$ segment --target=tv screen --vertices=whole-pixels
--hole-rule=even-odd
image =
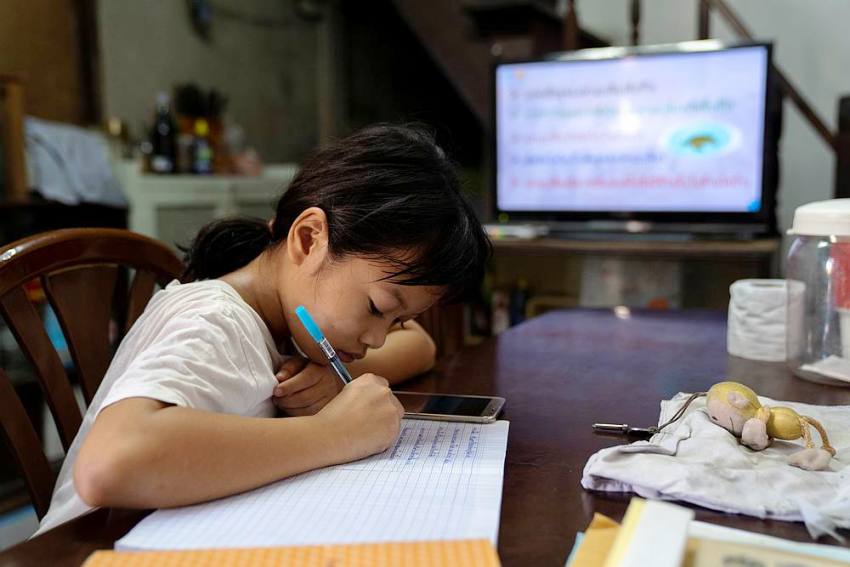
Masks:
[[[711,41],[635,50],[620,48],[584,50],[549,60],[498,64],[495,68],[496,209],[513,217],[574,219],[611,218],[754,221],[772,216],[773,198],[765,188],[765,145],[770,45],[723,46]]]

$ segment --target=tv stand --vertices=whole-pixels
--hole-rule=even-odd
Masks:
[[[782,242],[780,238],[769,238],[749,240],[682,239],[658,240],[645,238],[651,235],[625,235],[631,238],[574,238],[548,237],[528,240],[516,239],[493,239],[495,252],[527,253],[537,255],[546,253],[555,254],[592,254],[633,257],[638,256],[643,257],[725,259],[743,258],[758,259],[772,264]],[[773,269],[766,269],[760,277],[770,277]]]
[[[550,236],[530,240],[510,239],[493,239],[494,255],[493,287],[497,289],[512,289],[521,277],[526,280],[533,294],[564,297],[564,305],[578,305],[583,257],[609,257],[627,260],[667,260],[682,263],[681,306],[687,308],[727,309],[728,303],[728,286],[737,279],[778,277],[781,241],[779,237],[741,240],[727,238],[722,240],[691,235],[687,239],[665,234],[620,235],[616,238],[601,233],[592,238],[574,234],[565,238]]]
[[[665,232],[630,233],[626,232],[575,232],[571,231],[561,232],[553,231],[547,237],[564,240],[595,241],[613,241],[617,242],[624,241],[653,242],[742,242],[769,239],[769,235],[755,235],[748,233],[730,233],[726,234],[716,233]]]
[[[546,238],[588,241],[627,241],[631,240],[652,242],[665,241],[685,242],[690,241],[747,241],[769,239],[778,237],[776,230],[765,224],[710,224],[688,223],[653,223],[641,221],[587,221],[583,222],[533,222],[489,223],[484,225],[492,239],[531,240]]]
[[[617,239],[625,237],[641,238],[645,236],[654,239],[659,235],[675,235],[679,239],[702,239],[747,240],[775,235],[775,230],[766,224],[754,223],[748,224],[714,223],[707,224],[701,223],[670,222],[658,223],[631,220],[626,221],[556,222],[548,225],[549,234],[570,238],[573,233],[597,234],[601,238],[611,237]]]

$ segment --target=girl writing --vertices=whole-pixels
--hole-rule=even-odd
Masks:
[[[490,248],[482,227],[459,191],[454,167],[429,135],[412,128],[383,125],[367,128],[320,151],[308,160],[280,199],[271,223],[224,219],[207,226],[197,236],[187,254],[185,276],[157,293],[120,345],[63,464],[49,510],[39,527],[41,532],[97,507],[155,508],[185,505],[234,494],[312,469],[359,459],[386,449],[396,438],[403,412],[388,384],[430,369],[434,360],[434,343],[412,319],[438,302],[456,299],[479,284]],[[305,305],[356,379],[344,387],[327,367],[327,361],[293,313],[298,305]],[[279,352],[291,343],[305,356],[283,360]],[[279,410],[289,417],[275,418]]]

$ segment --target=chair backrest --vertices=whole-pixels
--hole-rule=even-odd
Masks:
[[[107,369],[116,344],[143,311],[157,284],[164,285],[181,274],[183,264],[166,245],[145,236],[119,229],[68,229],[43,233],[18,241],[0,249],[0,313],[32,366],[56,425],[62,445],[67,452],[83,420],[68,374],[25,287],[38,282],[61,327],[86,404],[90,403]],[[56,477],[44,453],[39,437],[22,404],[6,369],[0,368],[0,428],[23,477],[39,519],[47,512]]]

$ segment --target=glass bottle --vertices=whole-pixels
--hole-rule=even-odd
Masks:
[[[176,127],[170,109],[170,99],[168,94],[164,92],[159,92],[156,98],[156,113],[151,134],[151,141],[152,151],[150,161],[150,167],[153,172],[162,174],[173,173],[175,168],[175,133]]]

